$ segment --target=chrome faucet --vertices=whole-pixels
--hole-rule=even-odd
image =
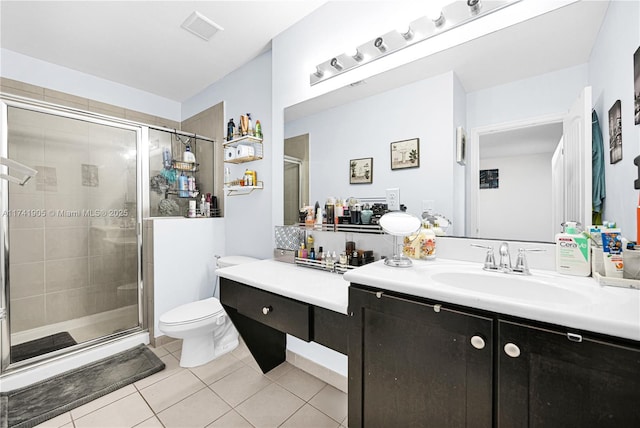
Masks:
[[[512,268],[509,249],[509,246],[507,242],[502,242],[499,248],[499,257],[500,255],[499,269],[505,272],[510,272],[513,270]]]
[[[531,275],[526,257],[526,252],[537,252],[546,251],[543,249],[529,249],[519,248],[517,257],[515,267],[512,267],[510,256],[509,246],[507,242],[502,242],[498,251],[500,257],[498,265],[497,263],[496,265],[493,247],[475,244],[471,244],[471,246],[487,249],[483,269],[489,271],[500,271],[506,273],[511,273],[525,275]]]

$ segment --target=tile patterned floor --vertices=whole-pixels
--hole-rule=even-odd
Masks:
[[[262,374],[256,362],[243,344],[231,352],[203,366],[187,369],[179,367],[181,342],[176,341],[159,348],[150,348],[167,364],[164,370],[48,421],[37,427],[83,428],[88,427],[111,428],[154,428],[158,427],[175,428],[208,427],[233,428],[272,427],[295,428],[345,428],[347,424],[347,398],[346,394],[286,362],[266,374]]]

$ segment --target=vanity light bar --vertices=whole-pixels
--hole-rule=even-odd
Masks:
[[[315,70],[310,75],[310,85],[314,85],[323,81],[407,47],[418,42],[428,39],[448,30],[458,27],[466,23],[487,15],[522,0],[502,0],[496,1],[474,0],[463,0],[454,2],[443,8],[440,17],[435,20],[430,19],[425,16],[414,21],[402,29],[391,31],[357,47],[348,53],[343,53],[317,65]]]

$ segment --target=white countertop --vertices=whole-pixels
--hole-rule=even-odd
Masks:
[[[271,292],[341,313],[347,314],[348,300],[348,291],[349,283],[343,279],[343,275],[314,269],[274,260],[262,260],[254,262],[218,269],[216,272],[219,276]]]
[[[534,281],[530,283],[519,282],[519,277],[513,274],[482,271],[482,264],[442,259],[431,261],[415,261],[411,268],[396,268],[387,266],[381,261],[360,267],[344,274],[344,280],[386,290],[418,296],[430,299],[553,324],[640,341],[640,290],[602,286],[593,278],[568,276],[549,271],[533,270],[531,277],[520,277],[524,281]],[[444,273],[452,277],[463,278],[470,272],[468,279],[477,276],[499,285],[492,291],[488,291],[489,286],[451,286],[434,280]]]

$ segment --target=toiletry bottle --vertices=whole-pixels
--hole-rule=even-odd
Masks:
[[[169,148],[166,148],[166,146],[163,150],[163,167],[166,169],[170,169],[171,167],[171,154]]]
[[[328,252],[327,253],[325,260],[325,264],[327,269],[331,271],[335,270],[334,269],[335,263],[335,252],[334,250],[333,255]]]
[[[565,230],[563,233],[558,233],[555,238],[556,248],[556,270],[560,273],[578,276],[589,276],[591,273],[591,262],[588,239],[584,234],[578,231],[576,222],[564,222]]]
[[[311,247],[309,253],[309,259],[314,260],[316,259],[315,255],[315,251],[314,247]]]
[[[252,124],[252,120],[250,114],[251,113],[247,113],[248,127],[248,134],[252,136],[256,135],[255,134],[255,131]]]
[[[309,249],[313,247],[314,245],[314,238],[310,233],[307,238],[306,247]]]
[[[200,204],[200,213],[202,217],[206,216],[205,213],[205,194],[201,195]]]
[[[321,261],[325,258],[325,254],[324,253],[323,248],[324,247],[320,246],[317,254],[316,255],[316,260]]]
[[[263,137],[261,124],[259,120],[256,120],[255,131],[255,135],[257,138],[261,138]]]
[[[224,184],[230,184],[231,180],[231,172],[229,167],[225,167],[224,172]]]
[[[425,221],[422,228],[419,236],[420,242],[420,259],[434,259],[436,256],[436,235],[429,221]]]
[[[196,190],[195,177],[191,176],[189,176],[187,181],[188,185],[189,196],[196,196],[195,191]]]
[[[204,212],[205,217],[210,217],[211,215],[211,193],[206,193],[205,204],[205,214]]]
[[[189,144],[187,144],[185,150],[185,151],[183,154],[183,161],[186,162],[195,163],[195,155],[191,152],[191,148]]]
[[[307,249],[305,248],[305,244],[303,243],[301,243],[300,249],[300,253],[299,257],[303,259],[306,259],[308,255],[307,253]]]
[[[188,179],[186,175],[182,172],[178,179],[178,191],[179,197],[188,197]]]
[[[605,277],[620,278],[624,278],[623,244],[620,229],[614,228],[608,228],[602,232],[602,248]]]

